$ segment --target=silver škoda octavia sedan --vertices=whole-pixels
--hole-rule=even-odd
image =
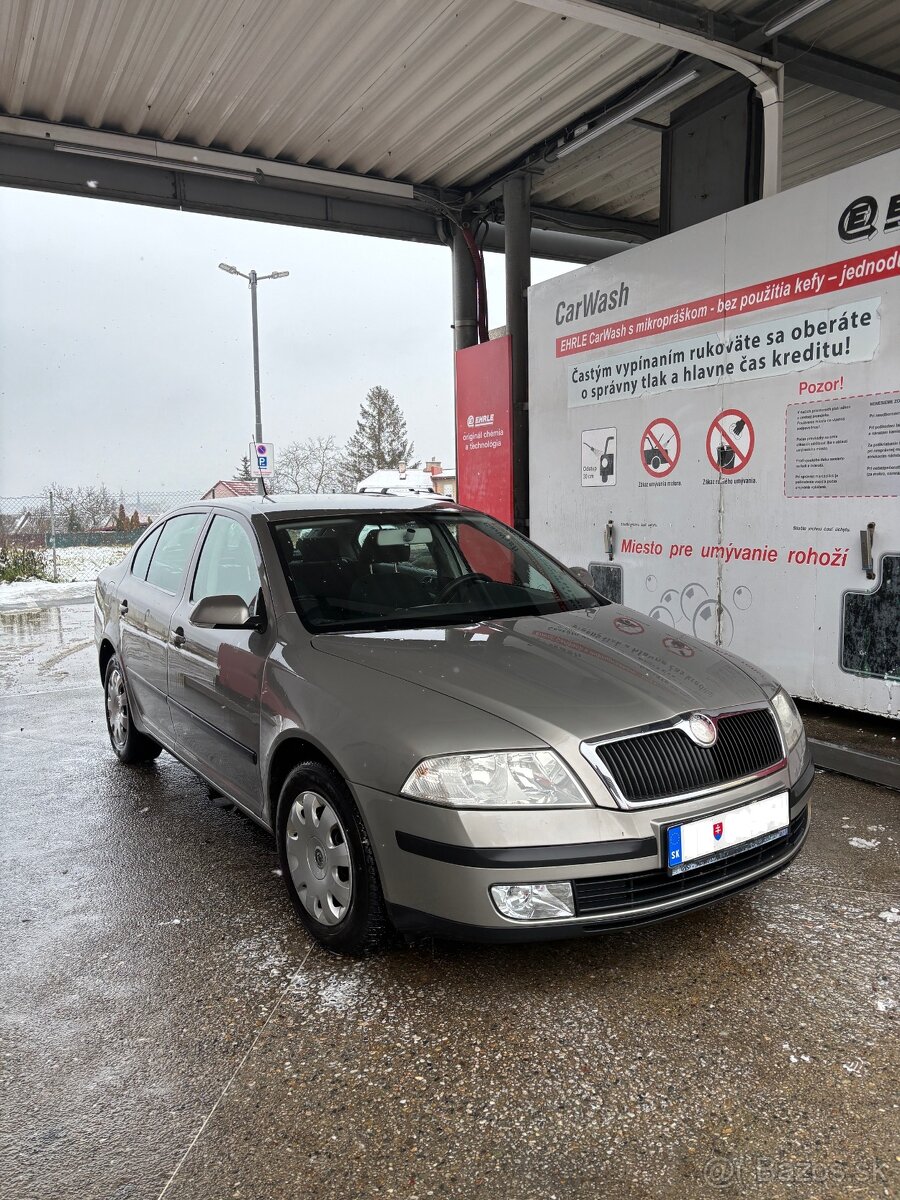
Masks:
[[[508,940],[589,934],[678,914],[764,880],[791,862],[806,838],[812,768],[798,711],[778,683],[743,661],[606,600],[529,541],[486,515],[426,498],[356,495],[206,502],[171,513],[148,530],[122,563],[101,573],[96,590],[95,625],[110,741],[121,761],[131,764],[169,751],[274,834],[290,897],[306,929],[331,949],[359,953],[380,946],[391,933],[439,932],[473,939]]]

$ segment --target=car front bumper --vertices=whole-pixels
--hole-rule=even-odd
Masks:
[[[636,811],[589,809],[530,811],[478,811],[443,808],[357,786],[355,791],[378,864],[387,907],[397,929],[408,934],[429,933],[475,941],[524,941],[571,937],[652,922],[700,907],[763,881],[788,865],[801,849],[809,829],[807,792],[815,775],[809,754],[793,771],[793,784],[786,769],[753,784],[723,790],[700,800]],[[790,796],[790,829],[787,836],[682,874],[670,877],[662,858],[662,831],[668,824],[730,809],[786,789]],[[569,881],[577,904],[574,918],[524,921],[502,916],[490,898],[491,884]]]

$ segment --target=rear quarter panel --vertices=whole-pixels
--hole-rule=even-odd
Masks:
[[[95,643],[98,653],[104,639],[109,640],[117,652],[119,647],[118,632],[118,611],[119,583],[130,565],[131,553],[122,562],[101,571],[97,579],[94,600],[94,629]]]

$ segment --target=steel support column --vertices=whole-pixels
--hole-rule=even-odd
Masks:
[[[530,252],[531,218],[530,206],[531,176],[520,172],[506,180],[503,187],[505,238],[506,318],[511,341],[512,375],[513,512],[515,528],[528,535],[529,529],[528,346],[527,289],[530,283]]]
[[[255,439],[257,444],[261,443],[263,438],[261,412],[258,322],[257,293],[257,274],[255,270],[251,270],[249,274],[249,285],[251,296],[251,311],[254,393],[255,431]],[[257,480],[257,493],[264,496],[266,492],[265,482],[261,474]]]
[[[451,245],[452,257],[454,350],[461,350],[476,344],[478,339],[477,328],[477,301],[475,268],[471,253],[460,229],[454,226]]]

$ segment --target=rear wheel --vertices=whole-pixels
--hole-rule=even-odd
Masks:
[[[307,931],[323,945],[339,953],[362,955],[380,950],[389,941],[389,929],[377,869],[365,828],[343,781],[333,769],[316,762],[306,762],[293,769],[284,783],[279,801],[276,827],[279,856],[284,879],[296,912]]]
[[[138,731],[132,722],[123,672],[117,657],[113,654],[107,665],[104,679],[106,723],[111,745],[118,758],[124,763],[131,764],[152,760],[160,754],[162,747],[154,740]]]

